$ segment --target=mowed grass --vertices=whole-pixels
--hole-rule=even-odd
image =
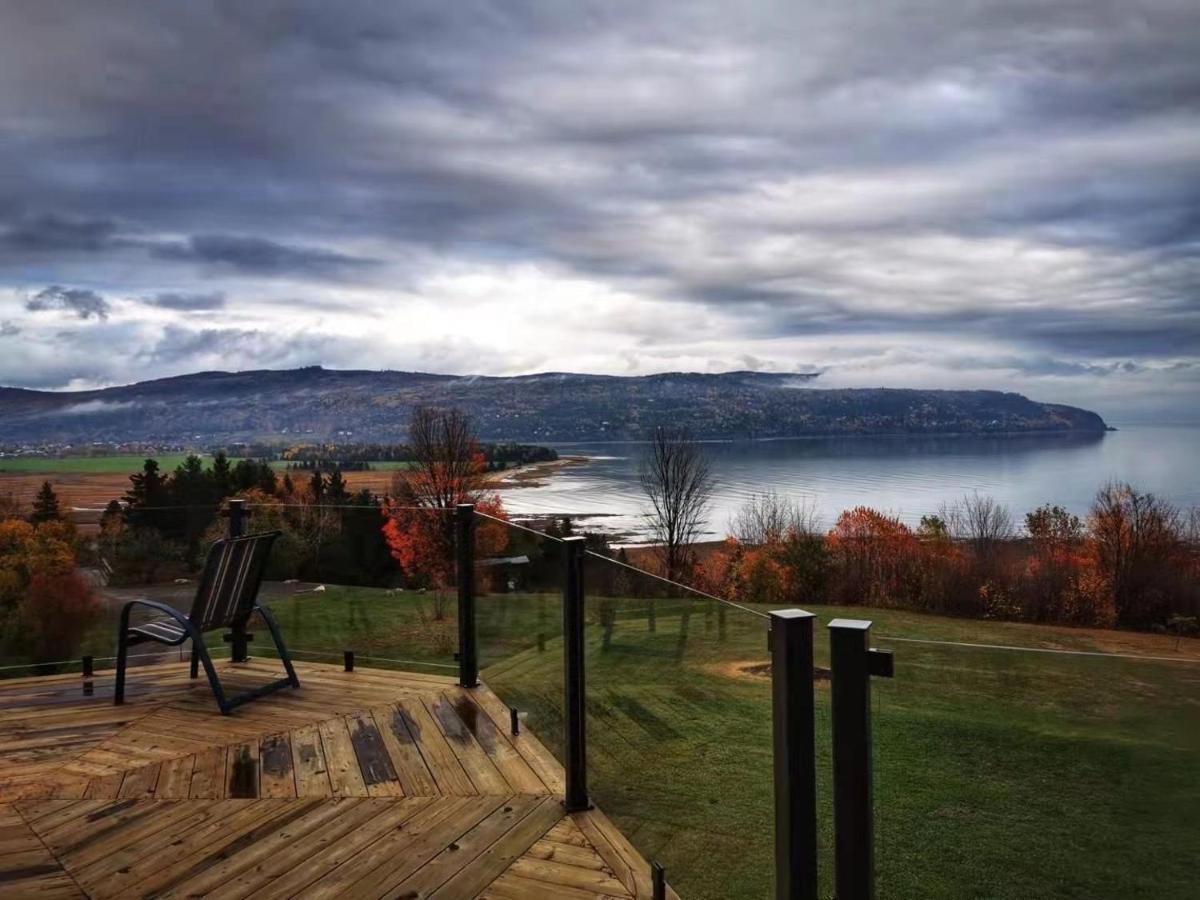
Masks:
[[[0,473],[59,475],[93,474],[98,475],[128,475],[140,470],[147,455],[131,455],[86,456],[53,458],[39,457],[0,457]],[[184,462],[189,454],[157,454],[153,457],[159,461],[161,471],[170,472]],[[211,461],[202,456],[206,464]]]
[[[873,681],[878,894],[885,898],[1194,898],[1200,841],[1200,668],[1196,640],[1176,652],[1169,638],[960,620],[894,611],[813,607],[818,616],[817,665],[827,665],[826,623],[838,616],[874,619],[877,645],[895,650],[895,678]],[[602,625],[601,598],[590,598],[587,636],[590,786],[593,798],[648,856],[666,864],[669,881],[687,898],[759,898],[772,893],[771,691],[766,677],[742,674],[741,667],[768,660],[764,619],[708,601],[656,600],[625,600],[611,601],[611,629]],[[305,586],[269,585],[267,595],[298,658],[338,658],[345,647],[381,666],[452,666],[456,629],[452,597],[439,621],[431,594],[330,586],[325,592],[294,593]],[[561,605],[556,594],[482,596],[478,630],[484,680],[503,700],[527,714],[529,726],[558,754],[562,743]],[[832,896],[832,833],[829,698],[827,682],[816,682],[822,895]],[[1109,646],[1182,660],[1161,662],[888,641],[887,636],[1091,651]],[[106,624],[96,646],[111,645],[111,625]],[[263,628],[251,652],[267,652]],[[184,607],[188,586],[171,586]]]

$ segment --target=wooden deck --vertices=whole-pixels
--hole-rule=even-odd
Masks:
[[[221,717],[203,678],[192,682],[183,663],[131,669],[127,705],[113,707],[111,672],[87,680],[75,675],[0,681],[0,898],[135,897],[303,898],[650,898],[649,866],[599,810],[565,816],[561,806],[562,769],[532,734],[509,735],[509,712],[486,687],[463,691],[452,678],[361,668],[349,674],[332,665],[296,664],[303,687],[269,696]],[[278,664],[270,660],[219,664],[223,680],[236,689],[279,676]]]

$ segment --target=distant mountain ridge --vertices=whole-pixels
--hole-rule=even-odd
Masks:
[[[1065,405],[1036,402],[1009,392],[899,389],[817,389],[809,386],[816,375],[748,372],[659,374],[636,377],[557,373],[507,377],[443,375],[393,371],[306,369],[197,373],[90,391],[54,392],[0,387],[0,444],[150,441],[214,443],[259,440],[404,440],[411,408],[417,403],[462,407],[475,419],[481,438],[545,443],[610,439],[640,439],[659,423],[686,425],[701,439],[756,438],[814,435],[1075,432],[1102,432],[1108,427],[1097,413]]]

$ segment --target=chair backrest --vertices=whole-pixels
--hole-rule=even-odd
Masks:
[[[249,616],[256,600],[271,547],[280,532],[275,531],[218,540],[209,550],[189,620],[202,632],[230,626],[239,621],[244,622]]]

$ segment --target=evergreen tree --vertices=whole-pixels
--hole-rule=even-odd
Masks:
[[[294,494],[295,490],[294,484],[289,473],[285,473],[282,483],[282,492],[285,497],[290,497]]]
[[[274,495],[278,488],[278,480],[274,470],[268,461],[264,459],[258,462],[257,486],[260,490],[269,495]]]
[[[202,536],[215,519],[217,505],[220,498],[211,472],[205,470],[199,456],[189,455],[184,462],[177,467],[169,484],[170,504],[176,508],[170,518],[169,534],[184,542],[189,562],[195,558]]]
[[[211,478],[215,495],[218,500],[228,497],[234,492],[231,466],[225,451],[221,450],[214,456],[211,471]]]
[[[59,520],[63,517],[58,498],[49,481],[44,481],[33,502],[33,511],[29,520],[36,525],[44,522]]]
[[[340,505],[346,503],[350,497],[345,480],[339,467],[335,467],[328,478],[325,490],[325,495],[327,502]]]
[[[144,461],[142,470],[130,476],[130,488],[123,498],[126,505],[125,512],[126,523],[131,527],[146,527],[159,528],[165,523],[166,517],[164,508],[170,505],[168,478],[160,473],[159,463],[154,458],[149,458]]]
[[[309,483],[314,502],[319,504],[324,502],[325,494],[325,482],[321,472],[318,470],[313,473]]]

